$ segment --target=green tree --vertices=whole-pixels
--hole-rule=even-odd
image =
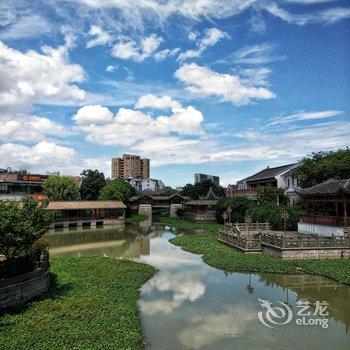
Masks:
[[[216,217],[218,222],[221,223],[223,222],[223,213],[229,208],[233,209],[230,215],[231,222],[244,222],[246,214],[248,207],[253,201],[247,197],[241,196],[237,196],[230,198],[221,198],[218,200],[216,212]]]
[[[214,193],[219,197],[224,197],[225,195],[225,189],[220,186],[215,185],[211,180],[204,180],[204,181],[194,184],[196,185],[189,184],[185,185],[182,191],[181,190],[181,195],[186,196],[188,196],[193,199],[199,199],[199,197],[205,196],[208,192],[211,186],[211,189],[212,187]]]
[[[48,229],[53,219],[53,214],[45,209],[46,204],[39,204],[36,202],[26,199],[19,205],[18,203],[6,201],[0,201],[0,254],[3,254],[8,260],[19,256],[28,255],[33,243],[39,239]]]
[[[338,179],[346,179],[350,178],[350,148],[340,149],[336,151],[312,153],[300,161],[300,166],[297,170],[298,181],[302,187],[310,187],[323,182],[331,178]]]
[[[114,179],[106,184],[102,189],[99,198],[101,200],[118,200],[122,201],[126,204],[128,203],[130,198],[137,195],[136,189],[127,182],[121,179]]]
[[[180,194],[183,196],[188,196],[186,197],[194,198],[194,190],[195,192],[194,188],[195,188],[193,184],[186,184],[183,188]]]
[[[285,189],[273,187],[275,188],[265,187],[260,187],[258,190],[258,195],[259,201],[260,203],[287,204],[288,200],[287,196],[285,196],[284,191],[284,190]]]
[[[104,174],[96,169],[95,170],[87,169],[89,170],[84,170],[81,174],[83,177],[80,188],[80,193],[82,201],[83,200],[97,200],[103,187],[106,185],[106,182]]]
[[[179,194],[179,191],[175,189],[167,189],[163,191],[158,195],[163,196],[170,196],[175,194]]]
[[[50,201],[56,201],[75,200],[79,199],[79,188],[75,180],[71,177],[50,176],[48,179],[46,179],[43,185],[43,191],[44,193]]]

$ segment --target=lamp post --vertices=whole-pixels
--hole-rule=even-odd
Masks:
[[[226,225],[226,223],[227,215],[225,211],[223,214],[224,225]]]
[[[286,226],[287,220],[289,217],[289,215],[287,211],[285,210],[284,210],[281,215],[281,216],[284,221],[284,234],[286,237]]]
[[[228,216],[228,222],[231,223],[231,215],[232,209],[230,206],[227,210]]]
[[[247,231],[248,239],[249,239],[250,234],[249,227],[250,229],[250,225],[252,221],[251,217],[248,215],[245,217],[246,228],[247,226]]]
[[[252,287],[251,282],[251,274],[247,275],[249,276],[249,282],[247,286],[246,287],[247,290],[250,295],[254,293],[254,287]]]

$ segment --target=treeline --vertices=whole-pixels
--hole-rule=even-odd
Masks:
[[[96,170],[84,170],[81,174],[83,177],[81,181],[80,187],[74,178],[65,176],[51,176],[44,182],[43,189],[44,194],[46,195],[48,200],[53,201],[76,200],[119,200],[127,203],[131,197],[137,194],[136,190],[127,182],[120,179],[116,179],[107,181],[103,173]]]

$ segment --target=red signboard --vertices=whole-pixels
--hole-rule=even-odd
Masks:
[[[39,175],[34,175],[27,174],[23,175],[19,175],[18,178],[19,181],[32,182],[44,182],[47,178],[49,176]]]

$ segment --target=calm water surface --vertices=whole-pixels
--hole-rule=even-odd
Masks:
[[[67,229],[50,232],[47,236],[51,243],[50,255],[54,256],[71,255],[101,255],[116,258],[133,259],[148,263],[159,269],[158,274],[143,286],[140,301],[140,306],[146,349],[311,349],[330,349],[334,350],[350,348],[350,288],[321,277],[302,275],[224,273],[203,263],[201,257],[184,251],[167,241],[176,234],[163,226],[144,222],[139,225],[129,225],[117,228],[77,229]],[[314,302],[318,301],[328,301],[328,328],[324,329],[320,326],[296,326],[297,301],[308,301],[311,305],[310,311],[315,312]],[[272,329],[261,324],[258,319],[258,312],[263,310],[258,299],[270,300],[275,307],[281,301],[290,306],[294,314],[292,321],[284,325],[274,325]]]

